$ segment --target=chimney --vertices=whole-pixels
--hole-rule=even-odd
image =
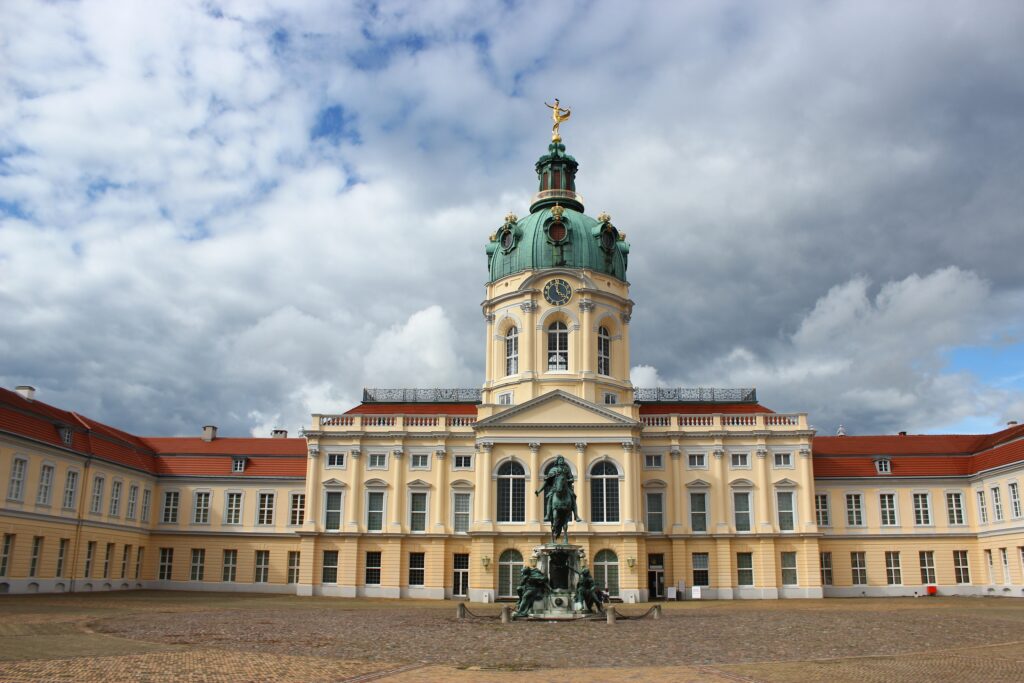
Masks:
[[[839,436],[845,436],[846,432],[844,426],[840,424],[837,430],[836,435]]]
[[[1018,425],[1018,421],[1014,420],[1013,420],[1006,422],[1008,428],[1009,427],[1010,427]]]
[[[203,427],[202,440],[206,442],[211,442],[216,439],[217,431],[217,427],[213,425],[207,425]]]
[[[900,431],[899,434],[899,436],[906,436],[907,434],[907,432],[905,431]]]
[[[35,387],[28,385],[20,385],[15,388],[15,391],[25,399],[30,401],[34,400],[35,391],[36,391]]]
[[[284,429],[273,429],[271,433],[272,438],[281,438],[279,439],[287,438],[288,434],[288,431]]]

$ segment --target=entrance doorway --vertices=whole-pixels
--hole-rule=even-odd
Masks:
[[[664,577],[664,561],[663,554],[648,554],[648,583],[649,599],[664,599],[665,594]]]
[[[469,554],[455,553],[453,560],[453,597],[464,597],[468,595],[469,573]]]

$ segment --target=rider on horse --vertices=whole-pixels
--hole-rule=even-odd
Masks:
[[[573,517],[577,523],[583,521],[578,513],[576,493],[573,489],[574,478],[568,465],[563,456],[559,455],[545,476],[543,487],[536,492],[537,495],[544,490],[545,496],[544,521],[553,521],[552,501],[556,492],[555,483],[560,476],[565,478],[563,494],[567,494],[571,499]]]

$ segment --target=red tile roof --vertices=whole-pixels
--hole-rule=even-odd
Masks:
[[[158,474],[166,476],[284,477],[293,477],[304,478],[306,473],[305,449],[302,457],[288,456],[260,456],[248,457],[244,473],[232,473],[233,457],[228,455],[190,455],[164,456],[159,458]]]
[[[179,455],[187,454],[200,455],[263,455],[306,456],[306,442],[304,438],[261,438],[253,437],[245,438],[227,437],[206,441],[198,437],[143,437],[144,442],[158,454]]]

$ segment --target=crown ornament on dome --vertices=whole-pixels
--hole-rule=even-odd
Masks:
[[[598,221],[603,224],[607,224],[611,223],[612,217],[606,212],[601,212],[597,217]]]
[[[563,216],[565,209],[561,205],[556,203],[551,209],[551,215],[557,220],[561,220]]]
[[[510,211],[505,217],[505,226],[511,225],[515,225],[518,221],[518,217],[515,213]]]

